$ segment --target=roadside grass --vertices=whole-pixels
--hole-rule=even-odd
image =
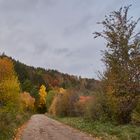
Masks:
[[[116,125],[110,122],[103,122],[95,121],[90,121],[80,117],[66,117],[62,118],[58,117],[54,117],[50,116],[53,118],[59,121],[64,123],[65,124],[69,125],[82,131],[90,134],[94,136],[92,137],[98,137],[99,139],[108,140],[140,140],[140,127],[135,125],[127,124],[129,125]]]
[[[2,128],[3,128],[1,132],[0,133],[0,140],[13,140],[17,132],[18,128],[19,127],[29,119],[31,115],[30,113],[24,113],[24,115],[19,116],[19,118],[14,119],[5,126],[0,126]]]

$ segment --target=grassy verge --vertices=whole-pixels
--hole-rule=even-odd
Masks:
[[[23,124],[30,118],[31,114],[30,113],[26,113],[23,115],[19,115],[18,118],[14,119],[8,124],[6,125],[8,126],[4,126],[1,128],[3,128],[1,132],[0,133],[0,140],[12,140],[14,137],[17,131],[18,127],[19,127]]]
[[[59,121],[69,125],[80,130],[84,132],[86,132],[94,136],[94,137],[98,137],[104,140],[140,140],[140,127],[133,125],[116,125],[110,122],[102,123],[104,122],[97,122],[89,121],[79,117],[64,117],[66,118],[52,117],[55,119]]]

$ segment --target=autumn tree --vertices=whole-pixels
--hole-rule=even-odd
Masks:
[[[8,130],[11,130],[12,126],[13,119],[14,120],[16,120],[17,115],[21,112],[20,99],[19,101],[20,91],[20,85],[18,81],[18,79],[16,75],[14,70],[14,66],[11,60],[7,58],[3,57],[5,58],[0,58],[0,131],[3,135],[3,133],[8,133]]]
[[[101,32],[96,32],[94,33],[95,37],[103,37],[107,42],[105,51],[103,51],[103,62],[105,63],[106,69],[102,78],[103,83],[104,87],[104,90],[107,94],[112,104],[111,105],[113,109],[114,113],[114,115],[117,119],[118,121],[122,123],[126,123],[130,121],[130,119],[131,113],[136,104],[137,100],[137,96],[140,95],[140,50],[139,35],[140,33],[135,33],[135,28],[139,20],[135,21],[130,16],[129,18],[128,13],[130,6],[126,6],[128,7],[123,7],[121,8],[117,11],[112,12],[109,16],[105,16],[105,19],[101,22],[98,23],[102,25],[103,25],[103,31]]]
[[[46,88],[44,85],[41,85],[39,92],[39,108],[41,109],[41,113],[43,110],[43,113],[46,109],[46,99],[47,95]]]
[[[18,80],[16,75],[14,71],[14,67],[12,61],[10,59],[6,58],[1,58],[0,61],[0,105],[1,107],[6,106],[9,104],[16,104],[17,99],[18,101],[19,96],[20,88]]]
[[[11,60],[5,57],[4,58],[0,58],[0,82],[2,82],[4,80],[9,79],[14,75],[15,75],[13,64]]]

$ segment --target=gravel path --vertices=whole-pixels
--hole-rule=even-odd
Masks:
[[[55,120],[51,119],[44,115],[40,115],[40,114],[38,115],[33,115],[28,123],[26,127],[23,131],[21,135],[21,140],[94,140],[93,138],[86,134],[81,132],[80,131],[63,124]]]

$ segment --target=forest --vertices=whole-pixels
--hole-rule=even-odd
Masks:
[[[106,50],[103,50],[102,55],[102,60],[106,67],[105,71],[99,75],[99,80],[84,78],[59,72],[60,71],[41,68],[36,68],[32,66],[28,66],[4,54],[1,54],[0,59],[0,140],[9,140],[14,137],[19,127],[30,118],[31,114],[43,114],[45,113],[50,117],[89,133],[102,139],[115,140],[119,139],[126,140],[140,140],[140,37],[140,33],[135,30],[140,19],[135,21],[131,18],[128,17],[128,13],[130,6],[120,8],[118,11],[113,11],[110,15],[106,16],[104,20],[98,23],[103,26],[102,32],[93,32],[94,38],[100,37],[106,39]]]

